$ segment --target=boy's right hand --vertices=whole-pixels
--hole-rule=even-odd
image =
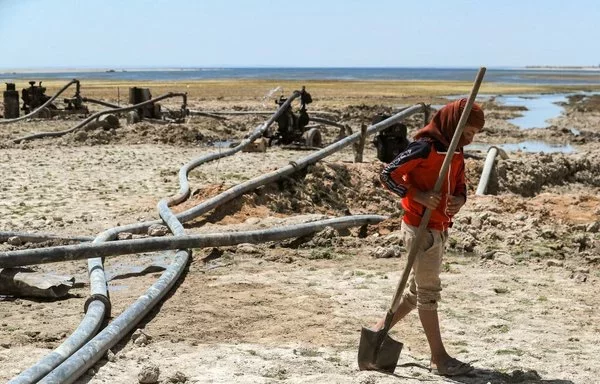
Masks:
[[[441,194],[437,193],[437,194],[432,191],[425,191],[416,190],[414,196],[414,200],[428,208],[434,211],[438,207],[441,201]]]

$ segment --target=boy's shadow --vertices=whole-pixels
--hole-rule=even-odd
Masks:
[[[574,384],[572,381],[559,379],[542,379],[538,373],[534,370],[515,370],[510,373],[506,373],[482,368],[475,368],[472,372],[463,376],[455,376],[451,377],[445,376],[436,376],[444,379],[445,382],[452,383],[475,384]],[[429,370],[426,366],[419,364],[410,363],[406,364],[399,364],[398,367],[407,366],[417,366]]]

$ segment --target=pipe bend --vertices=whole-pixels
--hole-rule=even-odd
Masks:
[[[112,306],[110,300],[107,296],[100,294],[94,294],[90,296],[89,296],[86,301],[84,305],[84,312],[87,313],[90,306],[94,301],[99,301],[103,303],[105,307],[105,308],[104,318],[110,318],[111,316],[111,310]]]

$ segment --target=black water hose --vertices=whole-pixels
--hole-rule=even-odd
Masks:
[[[89,329],[89,332],[82,332],[74,333],[57,348],[47,355],[35,365],[32,366],[8,382],[7,384],[29,384],[36,383],[55,367],[59,365],[90,339],[88,333],[94,334],[98,332],[104,319],[105,305],[100,301],[95,301],[89,305],[86,315],[80,324],[78,329]]]
[[[71,381],[80,376],[87,368],[95,363],[106,351],[132,329],[172,286],[182,273],[190,255],[189,251],[178,251],[173,262],[150,289],[104,330],[76,352],[74,356],[55,369],[44,381],[52,382],[54,378],[61,382]],[[287,105],[280,107],[271,119],[259,126],[249,138],[233,149],[213,156],[203,156],[185,165],[179,171],[180,190],[178,194],[170,198],[161,200],[158,204],[159,214],[175,235],[183,235],[184,231],[181,224],[168,209],[168,205],[176,204],[186,199],[190,194],[187,175],[192,168],[211,160],[234,154],[262,134],[285,109]],[[105,238],[116,237],[118,229],[114,228],[100,235]],[[290,99],[290,104],[293,99],[299,96],[299,92],[295,92]]]
[[[274,112],[270,111],[189,111],[193,114],[200,114],[221,115],[270,115]],[[335,112],[323,111],[310,111],[310,114],[315,115],[321,115],[337,117],[339,115]]]
[[[352,144],[360,139],[360,131],[297,161],[291,161],[289,165],[268,174],[260,176],[233,187],[210,199],[192,208],[177,214],[177,219],[181,221],[186,222],[203,214],[218,206],[262,185],[288,176],[300,169]],[[389,118],[367,128],[367,136],[385,129],[414,114],[422,112],[422,106],[418,104],[405,109]],[[102,234],[109,238],[114,239],[119,233],[126,232],[137,234],[145,233],[151,225],[163,224],[162,219],[130,224],[109,229]],[[236,151],[245,141],[238,146],[221,153],[214,153],[203,156],[185,165],[190,169],[200,163],[217,159],[227,155],[231,151]],[[187,175],[182,167],[179,175],[181,183],[182,177],[182,171]],[[269,181],[264,182],[265,178]]]
[[[322,149],[310,155],[296,161],[291,161],[289,165],[272,172],[244,182],[233,187],[212,198],[204,201],[200,204],[186,211],[177,214],[177,218],[182,221],[187,221],[213,209],[218,206],[258,187],[278,180],[288,176],[294,173],[298,170],[302,169],[360,140],[361,132],[357,132]],[[422,105],[415,105],[396,114],[389,118],[367,128],[367,136],[385,129],[411,115],[422,111]]]
[[[187,262],[187,258],[176,257],[159,278],[149,289],[91,340],[86,343],[84,347],[77,349],[75,353],[71,354],[66,360],[38,382],[46,384],[71,383],[76,380],[105,355],[106,351],[113,346],[135,327],[152,309],[174,285],[179,278]]]
[[[61,241],[86,242],[93,241],[95,237],[87,236],[70,236],[54,234],[40,233],[21,232],[9,231],[0,231],[0,242],[5,242],[12,237],[16,237],[23,243],[27,242],[34,243],[47,241],[52,240]]]
[[[86,97],[83,97],[81,101],[86,102],[101,105],[109,108],[113,108],[116,109],[121,108],[121,107],[115,104],[112,104],[104,101]]]
[[[103,264],[100,258],[88,259],[88,267],[91,285],[91,294],[86,303],[86,313],[80,325],[64,343],[37,363],[12,380],[10,384],[27,384],[36,382],[57,367],[71,355],[82,347],[97,331],[100,323],[104,318],[105,314],[110,308],[104,275]],[[223,152],[206,155],[193,160],[182,167],[179,173],[180,192],[169,199],[160,200],[165,205],[173,205],[185,200],[190,195],[190,190],[187,175],[194,168],[204,163],[235,154],[263,134],[266,129],[278,118],[294,99],[300,96],[300,92],[296,91],[289,98],[275,113],[268,121],[258,126],[250,137],[243,141],[236,147]],[[174,267],[163,274],[155,286],[171,287],[173,282],[176,281],[187,262],[188,254],[178,252],[173,263]],[[138,233],[148,229],[135,223],[129,225],[112,228],[99,234],[93,242],[97,244],[114,240],[120,232],[127,232]],[[147,303],[151,298],[159,297],[157,293],[149,290],[146,295],[147,299],[139,299]],[[74,362],[70,362],[68,368],[62,367],[63,371],[77,371],[78,367],[73,367]],[[68,375],[63,375],[60,382],[67,380]],[[163,209],[159,208],[163,217]]]
[[[47,137],[56,137],[71,133],[103,115],[113,113],[130,111],[159,101],[165,99],[175,97],[183,97],[185,101],[188,96],[184,93],[171,93],[171,92],[135,105],[102,111],[96,113],[90,116],[75,126],[69,129],[61,131],[47,132],[37,133],[11,140],[16,143],[20,143],[22,141],[30,140]]]
[[[61,94],[68,88],[73,84],[79,84],[79,80],[73,79],[62,88],[53,96],[48,100],[36,109],[28,114],[17,118],[11,119],[4,119],[0,120],[0,125],[14,123],[28,118],[35,117],[38,113],[42,111],[43,108],[50,104]]]
[[[43,248],[0,252],[0,268],[16,267],[39,264],[123,255],[158,251],[165,250],[229,246],[244,243],[258,243],[300,237],[323,230],[327,226],[342,228],[377,223],[385,219],[385,216],[373,215],[357,215],[268,229],[239,232],[213,233],[198,235],[187,235],[126,240],[116,242],[96,243],[86,243],[75,245],[58,246]]]
[[[288,173],[293,173],[296,169],[300,169],[300,165],[306,166],[309,162],[315,162],[322,158],[343,148],[360,139],[360,132],[338,142],[296,162],[292,162],[291,171],[290,166],[282,168],[280,177],[285,177]],[[120,322],[115,321],[108,327],[120,325],[124,327],[127,321],[120,321],[125,318],[130,317],[138,320],[142,318],[134,314],[139,312],[133,309],[135,307],[142,311],[148,301],[154,300],[154,295],[150,295],[156,285],[170,286],[169,279],[177,274],[177,269],[169,268],[155,285],[131,307],[118,318]],[[422,111],[421,105],[415,105],[383,121],[368,128],[367,134],[375,133],[411,115]],[[131,224],[109,229],[101,235],[107,238],[115,238],[119,232],[143,233],[153,224],[158,224],[163,222],[158,220],[149,222]],[[208,203],[176,215],[177,219],[184,221],[198,216],[213,208],[216,204],[214,198]],[[246,184],[241,188],[233,188],[219,195],[224,203],[254,188],[254,184]],[[96,348],[97,352],[98,341],[93,340],[88,343],[89,347],[85,353],[84,358],[79,357],[68,364],[75,364],[77,360],[81,364],[86,364],[86,361],[90,361],[90,353]],[[265,183],[271,181],[272,175],[268,174],[267,180],[262,176],[253,180],[262,179]],[[86,370],[75,370],[79,375]],[[61,378],[69,377],[62,374]],[[92,355],[97,357],[98,353]],[[69,372],[74,372],[72,368]],[[100,333],[104,335],[104,331]]]
[[[348,128],[348,125],[337,122],[327,119],[316,117],[312,117],[311,115],[310,120],[311,122],[318,123],[326,125],[334,126],[345,130],[346,129]]]
[[[190,115],[195,116],[193,115],[200,116],[201,116],[213,118],[219,120],[227,120],[227,118],[222,115],[213,114],[213,113],[199,111],[191,110],[189,112]]]

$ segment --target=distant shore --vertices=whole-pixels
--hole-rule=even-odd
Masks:
[[[272,100],[280,95],[286,96],[303,86],[311,93],[314,103],[313,107],[327,107],[336,108],[343,104],[370,105],[410,105],[420,102],[439,104],[446,102],[449,95],[467,95],[472,87],[472,81],[398,81],[290,80],[236,79],[165,81],[97,80],[81,79],[81,92],[86,97],[115,102],[126,100],[128,87],[149,87],[153,97],[171,92],[186,92],[190,100],[198,100],[203,106],[210,102],[213,109],[232,108],[250,100],[267,105],[274,105]],[[552,85],[506,84],[483,81],[480,91],[481,95],[533,94],[590,91],[600,91],[600,85]],[[68,80],[60,79],[50,79],[42,81],[47,90],[46,94],[51,95],[64,86]],[[27,86],[26,79],[16,81],[17,90]]]
[[[564,71],[600,71],[600,66],[527,66],[523,69],[539,70]]]
[[[477,72],[477,68],[435,68],[431,67],[411,68],[406,67],[400,68],[383,67],[379,68],[355,67],[342,68],[326,67],[321,68],[281,67],[254,67],[250,68],[211,67],[207,68],[145,68],[141,69],[121,68],[97,69],[82,68],[70,69],[64,68],[35,70],[37,69],[14,70],[6,72],[0,71],[0,82],[13,82],[36,80],[69,80],[75,78],[84,81],[94,80],[103,81],[136,82],[171,82],[175,81],[187,83],[198,81],[221,81],[225,80],[238,81],[255,80],[280,81],[370,81],[397,81],[472,82]],[[597,86],[600,82],[600,70],[584,69],[580,70],[564,68],[557,70],[547,67],[539,69],[531,68],[488,68],[485,77],[487,83],[540,86],[581,85]]]
[[[229,71],[242,69],[261,70],[277,70],[281,69],[290,70],[361,70],[365,69],[370,70],[413,70],[417,69],[430,70],[467,70],[471,69],[475,70],[479,67],[437,67],[433,66],[417,67],[306,67],[285,67],[269,66],[247,67],[243,66],[237,67],[228,66],[194,67],[115,67],[51,67],[29,68],[0,68],[0,75],[42,73],[47,74],[58,73],[108,73],[131,72],[176,72],[205,71],[209,72],[214,71]],[[600,66],[563,66],[529,65],[521,67],[488,67],[488,70],[522,71],[533,70],[568,71],[600,71]]]

